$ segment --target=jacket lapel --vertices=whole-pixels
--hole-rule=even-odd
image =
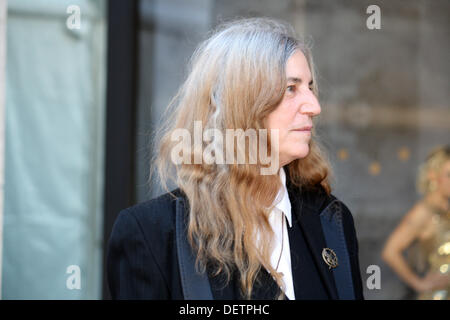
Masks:
[[[306,239],[308,245],[318,268],[331,299],[338,299],[338,295],[334,278],[332,272],[322,258],[322,251],[326,246],[325,238],[324,236],[320,219],[320,209],[326,200],[326,197],[317,197],[318,193],[313,195],[306,192],[303,192],[298,188],[289,185],[288,190],[292,208],[292,213],[296,215]]]
[[[185,195],[181,192],[177,192],[178,199],[176,201],[176,237],[177,245],[178,263],[182,285],[183,295],[186,300],[208,300],[212,298],[216,300],[237,300],[242,299],[240,292],[238,279],[234,275],[229,283],[224,286],[225,278],[221,275],[213,277],[209,271],[208,274],[200,274],[195,271],[195,259],[188,243],[186,228],[189,213],[188,206],[188,201]],[[263,266],[258,275],[258,280],[254,287],[252,295],[252,300],[259,300],[274,299],[278,293],[278,285]]]
[[[176,241],[179,272],[182,285],[183,296],[185,300],[211,300],[213,297],[209,280],[206,274],[197,272],[195,265],[195,255],[188,241],[187,234],[187,225],[185,201],[182,197],[176,200]]]

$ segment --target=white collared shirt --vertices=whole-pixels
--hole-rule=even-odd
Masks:
[[[279,173],[282,185],[274,202],[275,206],[269,217],[269,222],[275,234],[275,242],[274,249],[271,256],[271,266],[276,269],[279,258],[280,260],[277,271],[283,273],[283,279],[285,286],[285,295],[291,300],[295,299],[291,262],[289,239],[286,220],[284,224],[284,230],[282,230],[283,223],[281,219],[287,219],[290,228],[292,225],[291,205],[286,185],[286,175],[282,166]],[[282,248],[282,242],[283,244],[283,251]],[[282,237],[285,239],[282,241]]]

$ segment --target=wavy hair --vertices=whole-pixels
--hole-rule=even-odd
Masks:
[[[445,163],[450,160],[450,146],[445,146],[435,147],[428,155],[424,163],[420,165],[417,177],[416,184],[417,190],[422,194],[426,194],[430,192],[434,191],[432,181],[430,178],[430,172],[439,173]]]
[[[201,121],[204,129],[214,128],[223,132],[227,129],[264,129],[264,119],[281,103],[286,85],[285,67],[288,59],[297,50],[301,50],[307,59],[313,77],[314,91],[318,96],[317,83],[312,59],[307,41],[298,38],[290,26],[272,19],[262,18],[252,18],[229,22],[221,25],[198,47],[191,58],[188,76],[171,102],[165,112],[166,121],[160,130],[151,172],[156,166],[162,187],[168,191],[167,182],[172,179],[188,198],[189,206],[188,237],[190,243],[197,253],[197,267],[201,272],[208,271],[212,276],[225,275],[226,283],[237,273],[240,284],[241,294],[249,300],[262,266],[272,275],[280,287],[284,288],[281,274],[276,272],[270,263],[274,233],[271,228],[268,218],[281,185],[279,175],[260,175],[261,164],[174,164],[171,160],[171,151],[176,143],[170,139],[174,130],[181,128],[193,133],[195,121]],[[332,192],[329,181],[331,168],[312,132],[309,154],[304,158],[295,160],[287,165],[289,177],[292,184],[299,187],[321,187],[328,193]],[[190,155],[192,160],[200,150],[193,149]],[[281,291],[277,298],[284,297]]]

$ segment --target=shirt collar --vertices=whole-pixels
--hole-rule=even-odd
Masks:
[[[286,186],[286,175],[284,170],[282,166],[279,171],[279,175],[282,183],[282,185],[275,199],[275,207],[280,210],[284,213],[288,221],[290,228],[292,225],[291,204]]]

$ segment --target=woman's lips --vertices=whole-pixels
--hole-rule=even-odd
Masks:
[[[302,127],[304,128],[294,129],[293,130],[293,131],[306,132],[311,132],[312,128],[313,127]]]

